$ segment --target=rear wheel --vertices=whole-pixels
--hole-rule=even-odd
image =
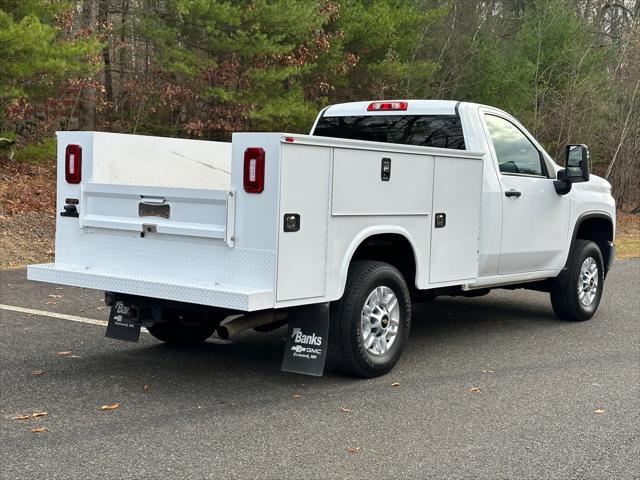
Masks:
[[[337,366],[346,373],[361,377],[373,377],[385,374],[392,369],[400,357],[409,333],[411,317],[411,305],[409,291],[403,277],[396,268],[386,263],[369,261],[356,261],[350,268],[343,298],[332,305],[330,329],[332,347],[336,355]]]
[[[148,328],[149,333],[157,339],[170,344],[187,345],[202,343],[212,335],[224,317],[212,315],[204,312],[178,311],[171,309],[164,309],[162,313],[163,321]]]
[[[571,253],[566,274],[563,280],[556,280],[556,284],[552,287],[550,296],[554,311],[559,318],[575,321],[582,321],[590,319],[598,308],[602,294],[604,281],[604,271],[602,255],[597,245],[591,241],[577,239]]]

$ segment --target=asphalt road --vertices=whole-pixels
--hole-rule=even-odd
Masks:
[[[43,316],[0,310],[1,381],[0,436],[0,475],[4,478],[374,478],[580,478],[640,478],[640,259],[616,262],[605,287],[605,298],[593,320],[580,324],[555,319],[546,293],[523,291],[497,291],[478,299],[445,298],[416,307],[409,347],[392,373],[374,380],[356,380],[335,374],[314,378],[279,372],[285,330],[264,334],[250,332],[227,344],[212,339],[201,347],[188,349],[168,348],[144,332],[138,345],[103,338],[105,327]],[[108,317],[99,292],[25,281],[25,270],[1,271],[0,303],[103,320]],[[15,420],[16,415],[47,411],[45,417]],[[119,402],[117,410],[101,411],[99,406]],[[46,427],[46,432],[32,433],[34,427]],[[61,351],[73,351],[73,356],[58,356]]]

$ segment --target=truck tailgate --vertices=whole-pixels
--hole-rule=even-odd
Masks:
[[[82,185],[81,194],[80,227],[94,227],[150,233],[158,233],[224,239],[229,246],[233,246],[234,212],[234,196],[232,192],[212,190],[163,187],[152,187],[87,183]]]

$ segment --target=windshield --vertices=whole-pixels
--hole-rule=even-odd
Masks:
[[[320,136],[391,143],[458,149],[465,150],[465,143],[460,118],[456,115],[391,115],[385,116],[377,115],[375,116],[355,116],[323,117],[319,120],[313,133],[314,136]]]

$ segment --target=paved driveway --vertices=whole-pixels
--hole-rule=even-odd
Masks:
[[[607,282],[604,301],[592,322],[568,323],[554,318],[547,294],[525,291],[497,291],[477,299],[444,298],[416,307],[410,343],[395,371],[384,377],[363,381],[332,374],[318,379],[279,372],[285,330],[264,334],[247,332],[228,344],[212,339],[198,348],[170,348],[143,333],[138,345],[104,339],[104,326],[73,320],[108,318],[99,292],[27,282],[24,270],[0,271],[0,344],[1,348],[0,469],[3,478],[413,478],[640,478],[640,259],[617,262]],[[60,314],[58,318],[9,309],[8,305]],[[13,417],[46,410],[47,416],[16,421]],[[120,403],[116,410],[100,411],[101,405]],[[33,433],[34,427],[45,427],[48,431]]]

